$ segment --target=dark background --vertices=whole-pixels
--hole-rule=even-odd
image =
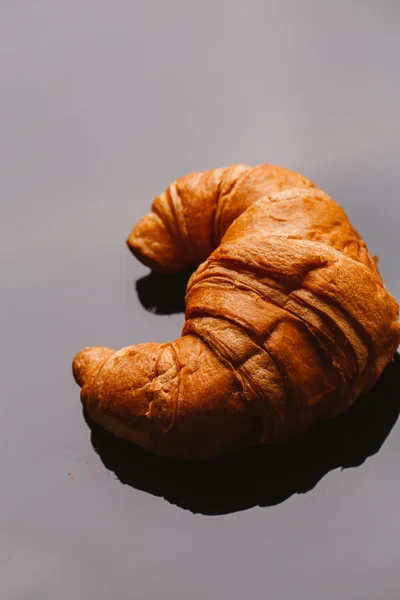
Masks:
[[[82,415],[78,389],[71,376],[71,360],[82,346],[99,344],[117,348],[142,341],[163,341],[179,336],[183,314],[160,315],[145,309],[137,296],[136,282],[149,272],[128,253],[124,238],[169,182],[184,173],[236,163],[275,163],[303,172],[340,202],[380,262],[386,286],[400,299],[398,258],[400,122],[400,4],[396,1],[283,1],[71,0],[1,1],[0,6],[1,333],[0,468],[0,594],[6,600],[205,599],[217,599],[397,600],[400,596],[400,489],[399,362],[393,363],[376,390],[343,419],[278,450],[246,453],[206,466],[163,461],[90,430]],[[158,293],[147,279],[138,286],[147,308],[163,313],[175,308],[158,306],[162,294],[182,288],[182,282],[157,282]]]

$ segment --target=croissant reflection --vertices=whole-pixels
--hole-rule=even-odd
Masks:
[[[179,273],[173,274],[158,273],[153,271],[136,281],[136,290],[140,301],[144,308],[150,312],[161,315],[165,315],[185,312],[185,293],[189,279],[194,271],[190,270]]]
[[[385,370],[377,385],[365,396],[361,398],[341,416],[317,425],[306,433],[282,443],[243,450],[211,460],[184,460],[158,456],[110,435],[100,426],[88,419],[93,447],[106,467],[113,472],[122,483],[164,498],[171,503],[193,512],[211,515],[231,513],[257,506],[268,506],[280,503],[292,495],[308,492],[330,471],[337,468],[358,467],[370,456],[378,452],[397,420],[400,410],[400,357],[397,353],[394,359]]]
[[[302,175],[277,166],[235,166],[187,175],[174,182],[153,203],[152,212],[141,219],[128,238],[128,246],[141,261],[155,271],[177,273],[197,266],[187,285],[185,322],[180,339],[167,343],[143,343],[117,350],[101,347],[87,347],[74,358],[74,377],[81,387],[81,400],[91,418],[118,436],[161,455],[190,458],[209,458],[240,448],[279,442],[299,434],[321,421],[344,412],[360,395],[372,389],[400,343],[397,303],[384,286],[375,260],[339,205]]]

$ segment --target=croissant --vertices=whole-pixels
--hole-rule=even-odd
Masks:
[[[190,174],[175,181],[153,202],[152,209],[135,227],[126,241],[134,255],[153,270],[170,273],[198,266],[189,281],[186,294],[186,319],[180,339],[167,343],[142,343],[116,351],[103,347],[84,348],[73,360],[73,374],[81,388],[81,400],[90,417],[116,435],[158,454],[190,458],[212,457],[236,448],[281,441],[306,430],[319,421],[341,413],[375,384],[400,343],[397,303],[384,287],[377,265],[357,231],[353,228],[342,209],[325,192],[301,175],[278,166],[235,166]]]

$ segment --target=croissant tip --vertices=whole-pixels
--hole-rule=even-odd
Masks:
[[[131,250],[134,245],[134,230],[132,230],[128,236],[127,235],[126,242],[127,245]]]
[[[110,355],[114,353],[114,350],[106,347],[96,346],[91,347],[87,347],[81,350],[75,357],[72,365],[73,375],[75,380],[80,387],[83,387],[88,378],[95,369],[95,368],[100,366]]]

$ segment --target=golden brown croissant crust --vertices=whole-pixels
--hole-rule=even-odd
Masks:
[[[90,416],[114,434],[160,454],[187,457],[210,457],[238,447],[279,441],[299,433],[320,420],[338,415],[374,385],[400,343],[397,303],[384,286],[374,259],[338,204],[305,177],[283,168],[263,164],[254,168],[236,164],[227,168],[190,174],[172,183],[153,203],[152,211],[135,226],[126,243],[141,262],[160,272],[175,272],[200,264],[188,283],[186,298],[186,321],[180,338],[170,343],[146,343],[115,350],[101,347],[84,348],[75,358],[73,368],[75,379],[82,386],[81,399]]]

